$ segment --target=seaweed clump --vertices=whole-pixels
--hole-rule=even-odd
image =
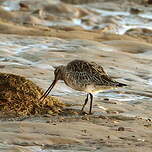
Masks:
[[[35,84],[31,81],[26,79],[25,77],[17,75],[5,73],[0,73],[0,111],[4,114],[15,116],[23,116],[39,114],[48,114],[46,113],[52,114],[56,114],[60,112],[63,106],[63,103],[62,103],[57,99],[53,97],[49,96],[42,102],[43,101],[39,101],[39,99],[42,95],[44,93],[42,89],[40,88]]]

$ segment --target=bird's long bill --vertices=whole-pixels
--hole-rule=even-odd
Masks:
[[[51,91],[55,85],[57,81],[58,80],[54,80],[47,90],[45,92],[41,97],[39,100],[43,99],[42,100],[42,101],[46,98]]]

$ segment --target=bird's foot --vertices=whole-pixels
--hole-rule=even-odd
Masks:
[[[87,115],[87,113],[86,112],[81,110],[80,113],[80,115]]]
[[[93,113],[92,112],[90,113],[89,111],[88,115],[92,115]]]

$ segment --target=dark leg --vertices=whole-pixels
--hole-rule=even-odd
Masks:
[[[90,107],[89,114],[91,114],[92,108],[93,95],[90,93],[89,92],[90,98]]]
[[[87,94],[87,96],[85,100],[85,102],[81,110],[82,112],[84,109],[84,108],[88,101],[88,98],[89,94]]]

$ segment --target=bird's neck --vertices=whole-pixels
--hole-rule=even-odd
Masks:
[[[63,66],[61,67],[60,80],[64,80],[66,69],[65,71],[65,66]]]

